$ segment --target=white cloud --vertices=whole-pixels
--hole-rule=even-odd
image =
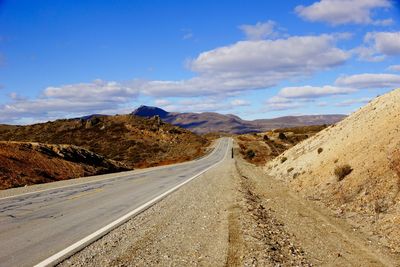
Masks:
[[[201,53],[198,57],[190,61],[189,67],[196,74],[193,78],[182,80],[135,80],[125,83],[97,80],[93,82],[47,87],[39,98],[30,100],[12,100],[9,104],[0,106],[0,119],[9,121],[14,118],[27,117],[45,118],[57,114],[65,114],[96,113],[112,109],[119,109],[139,95],[149,96],[158,98],[175,97],[186,97],[223,96],[231,97],[248,90],[265,89],[276,85],[280,82],[304,77],[343,64],[350,57],[349,53],[336,47],[335,42],[344,36],[332,34],[333,35],[307,36],[297,36],[281,39],[272,40],[242,41]],[[223,104],[207,102],[203,103],[197,103],[189,108],[199,110],[224,110],[229,109],[241,102]],[[12,119],[9,114],[14,114]]]
[[[241,41],[231,45],[217,48],[213,50],[201,53],[198,57],[190,61],[188,65],[198,75],[190,79],[175,81],[162,80],[144,81],[135,81],[130,85],[145,94],[160,97],[176,97],[199,96],[221,94],[232,94],[248,90],[263,89],[274,86],[281,81],[310,75],[318,71],[329,69],[342,64],[349,58],[350,54],[336,47],[335,42],[342,35],[322,35],[318,36],[296,36],[283,39],[273,40]]]
[[[266,22],[259,22],[254,25],[240,25],[239,27],[244,33],[249,40],[259,40],[264,39],[268,37],[275,37],[278,35],[275,31],[276,23],[270,20]]]
[[[365,37],[365,41],[368,42],[372,41],[374,45],[373,45],[377,52],[381,53],[385,55],[399,55],[400,53],[400,32],[376,32],[372,33],[367,33]]]
[[[57,87],[49,87],[44,90],[43,96],[47,98],[54,98],[67,99],[71,101],[75,100],[82,101],[101,101],[105,100],[113,102],[124,102],[133,97],[136,97],[138,93],[136,89],[129,86],[122,85],[122,84],[117,82],[111,81],[96,80],[91,83],[81,83],[77,84],[65,85]]]
[[[364,40],[364,45],[357,48],[352,51],[358,54],[360,59],[368,61],[380,61],[384,60],[386,56],[393,56],[400,55],[400,32],[370,32],[365,35]]]
[[[0,120],[5,121],[9,121],[18,120],[22,118],[34,118],[37,120],[42,120],[48,118],[70,116],[78,116],[94,112],[101,112],[107,110],[114,110],[116,113],[126,103],[136,98],[138,92],[133,88],[127,87],[115,82],[109,82],[97,80],[91,83],[85,83],[66,85],[58,87],[49,87],[45,89],[40,97],[35,99],[28,99],[11,92],[10,97],[13,101],[9,103],[0,106]]]
[[[400,65],[392,65],[387,68],[387,69],[391,71],[400,71]]]
[[[390,74],[377,74],[366,73],[360,74],[340,77],[335,81],[335,85],[361,89],[373,89],[388,88],[392,89],[400,87],[400,75]]]
[[[252,41],[244,41],[238,42],[230,46],[225,46],[209,51],[201,53],[196,59],[191,62],[191,67],[194,71],[208,74],[217,72],[228,78],[232,76],[239,77],[255,74],[261,74],[282,73],[285,75],[301,75],[311,73],[315,71],[333,67],[342,64],[348,59],[349,55],[344,51],[334,46],[335,37],[331,35],[322,35],[318,36],[296,36],[285,39]]]
[[[273,96],[265,102],[267,111],[278,111],[296,109],[300,108],[304,106],[305,101],[295,101],[292,99],[286,98],[279,96]]]
[[[249,106],[250,104],[250,102],[242,99],[235,99],[233,100],[229,103],[233,106]]]
[[[157,107],[170,105],[171,103],[171,101],[164,99],[156,99],[154,102]]]
[[[166,110],[170,112],[213,112],[220,111],[218,112],[231,110],[236,107],[234,101],[228,102],[224,101],[224,99],[211,97],[211,98],[184,99],[169,104],[163,107]]]
[[[277,96],[279,96],[283,98],[316,98],[334,95],[347,94],[354,92],[355,92],[355,89],[343,87],[328,86],[317,87],[307,85],[309,86],[289,87],[288,87],[281,89]]]
[[[299,108],[304,107],[306,103],[314,102],[314,99],[318,98],[331,96],[338,95],[349,94],[356,91],[356,89],[345,87],[338,87],[326,85],[321,87],[312,86],[306,85],[308,86],[288,87],[282,88],[277,95],[272,97],[266,101],[267,106],[269,110],[284,110],[295,109]],[[322,106],[326,106],[326,102],[320,102],[315,105]]]
[[[334,105],[336,106],[343,107],[350,106],[356,104],[365,104],[369,102],[372,98],[368,97],[362,97],[364,98],[354,99],[349,99],[336,104]]]
[[[332,25],[349,24],[349,23],[356,24],[371,24],[383,26],[389,25],[393,22],[391,19],[379,20],[374,20],[372,17],[372,10],[379,8],[390,8],[392,5],[389,0],[321,0],[309,6],[304,6],[300,5],[295,8],[295,12],[303,19],[314,22],[325,22]]]

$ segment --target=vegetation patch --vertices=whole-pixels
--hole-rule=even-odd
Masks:
[[[346,164],[343,164],[345,165],[342,165],[335,167],[334,172],[335,176],[337,177],[339,181],[343,180],[346,176],[350,174],[353,170],[350,165]]]

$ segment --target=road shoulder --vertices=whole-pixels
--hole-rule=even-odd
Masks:
[[[228,223],[229,209],[236,193],[233,177],[234,167],[232,160],[228,158],[216,167],[211,169],[153,206],[130,220],[126,223],[63,262],[59,266],[102,266],[117,265],[140,266],[189,266],[198,264],[209,266],[224,266],[228,249]]]

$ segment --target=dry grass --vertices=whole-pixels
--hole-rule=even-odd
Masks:
[[[21,141],[36,142],[54,144],[70,144],[82,147],[111,159],[122,162],[132,168],[155,166],[162,164],[180,162],[195,158],[204,154],[205,148],[209,142],[206,138],[201,137],[181,128],[166,124],[157,119],[147,119],[129,115],[119,115],[115,116],[95,117],[87,120],[77,119],[62,120],[34,125],[13,127],[0,126],[0,140],[11,141]]]
[[[277,129],[271,132],[265,133],[257,133],[240,135],[236,138],[240,148],[240,152],[248,162],[258,165],[263,165],[274,158],[279,156],[283,152],[318,132],[318,130],[326,128],[326,125],[322,126],[311,126]],[[255,154],[248,155],[249,149]],[[282,158],[281,163],[287,160],[287,158]]]

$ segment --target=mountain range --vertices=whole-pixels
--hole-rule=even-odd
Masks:
[[[194,113],[188,113],[168,112],[160,108],[142,105],[132,112],[132,115],[143,117],[148,117],[159,116],[163,121],[189,130],[196,133],[201,134],[213,132],[221,132],[225,133],[238,134],[267,131],[273,129],[300,126],[318,125],[329,124],[333,124],[343,119],[345,115],[336,114],[326,115],[314,115],[292,116],[287,116],[270,119],[245,120],[235,115],[227,114],[226,115],[212,112]]]

